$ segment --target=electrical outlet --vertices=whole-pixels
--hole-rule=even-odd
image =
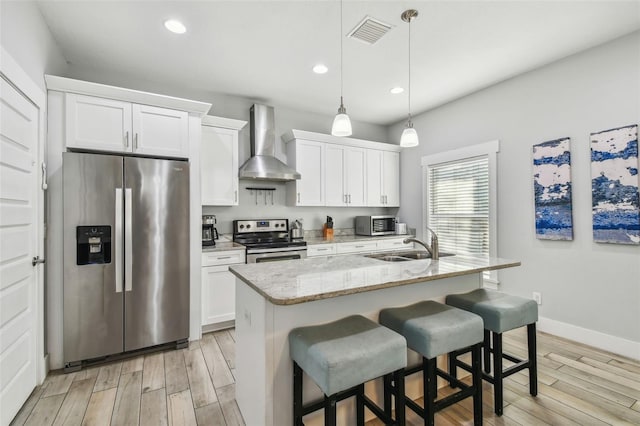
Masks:
[[[541,293],[539,292],[533,292],[533,300],[539,305],[541,305]]]

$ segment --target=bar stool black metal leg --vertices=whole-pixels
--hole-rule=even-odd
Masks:
[[[395,418],[397,426],[404,426],[406,423],[405,393],[404,378],[404,370],[399,370],[393,373],[394,377],[395,391],[394,400],[395,398]]]
[[[484,372],[489,374],[491,369],[491,360],[490,356],[491,352],[490,350],[491,346],[491,332],[485,328],[484,333],[484,340],[483,344],[484,358],[483,356],[484,362]]]
[[[336,426],[336,405],[337,401],[336,394],[330,396],[324,396],[324,406],[325,426]]]
[[[536,336],[536,323],[527,324],[528,344],[529,370],[529,375],[530,393],[532,396],[536,396],[538,392],[537,375],[537,359]]]
[[[293,402],[294,426],[303,426],[302,417],[303,417],[302,410],[303,405],[302,398],[302,382],[303,372],[301,368],[294,361],[293,388]]]
[[[391,406],[392,385],[392,374],[388,374],[383,377],[383,396],[384,400],[383,406],[385,414],[391,415],[392,405]],[[395,376],[394,374],[393,379],[395,382]]]
[[[356,396],[356,424],[359,426],[364,426],[365,422],[365,418],[364,414],[365,410],[364,399],[364,388],[365,390],[364,384],[360,384],[358,388]]]
[[[454,378],[457,378],[457,364],[456,362],[458,353],[455,351],[448,353],[448,374]],[[449,380],[449,385],[451,388],[455,388],[456,386],[454,381],[453,380]]]
[[[478,344],[473,347],[472,354],[472,382],[475,390],[473,398],[473,406],[474,426],[482,426],[483,421],[482,402],[482,364],[481,360],[482,356],[482,344]]]
[[[494,397],[494,411],[500,417],[503,413],[503,374],[502,359],[503,355],[502,344],[502,334],[500,333],[492,332],[493,348],[493,357]]]
[[[425,426],[435,426],[435,410],[434,403],[436,395],[434,395],[433,390],[434,390],[433,381],[436,380],[436,358],[430,359],[423,358],[423,377],[424,407],[424,422]]]

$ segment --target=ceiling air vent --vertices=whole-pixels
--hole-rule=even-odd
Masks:
[[[387,33],[393,26],[368,16],[366,16],[348,35],[347,37],[355,39],[371,45],[375,43]]]

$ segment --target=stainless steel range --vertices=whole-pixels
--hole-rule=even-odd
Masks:
[[[289,231],[289,224],[288,219],[268,219],[264,220],[233,220],[233,241],[246,246],[246,255],[247,263],[257,263],[306,258],[307,247],[305,241],[294,241],[290,238]]]

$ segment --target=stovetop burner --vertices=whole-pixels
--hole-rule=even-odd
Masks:
[[[291,240],[289,234],[288,219],[260,219],[258,220],[233,220],[233,241],[246,246],[249,249],[266,249],[271,248],[275,249],[293,247],[305,247],[307,242],[298,240]]]

